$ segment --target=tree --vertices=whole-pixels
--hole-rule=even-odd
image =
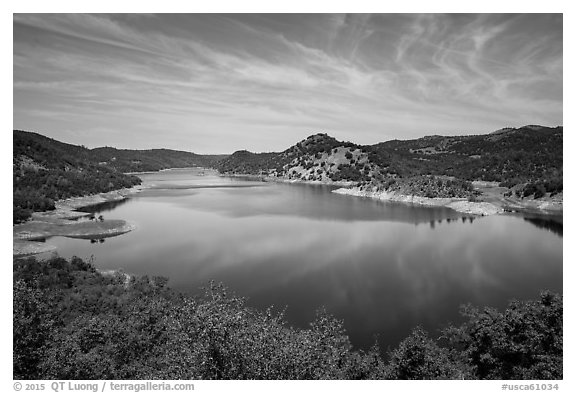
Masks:
[[[538,301],[513,303],[502,313],[489,308],[482,311],[469,307],[465,309],[466,323],[443,332],[444,341],[432,340],[422,328],[417,328],[391,352],[387,365],[376,345],[366,352],[353,349],[342,322],[321,310],[307,330],[287,326],[282,313],[250,309],[243,299],[228,293],[224,285],[211,283],[203,296],[193,297],[175,292],[168,287],[165,278],[132,277],[129,281],[123,273],[102,275],[89,263],[75,257],[69,261],[62,258],[39,262],[32,258],[13,261],[14,287],[14,379],[393,379],[452,379],[471,378],[562,379],[562,296],[544,292]]]
[[[562,296],[544,290],[537,301],[512,301],[503,313],[489,307],[482,310],[466,305],[462,310],[462,315],[468,319],[460,327],[451,327],[445,330],[444,335],[453,347],[462,350],[475,370],[479,379],[562,379],[562,369],[563,317]]]
[[[29,286],[24,281],[20,280],[14,283],[13,292],[13,327],[14,379],[42,379],[38,364],[44,355],[44,351],[52,331],[53,323],[49,315],[49,306],[42,291]]]
[[[385,373],[386,379],[412,380],[417,379],[460,379],[469,378],[471,374],[466,365],[459,361],[455,360],[450,351],[444,348],[440,348],[428,335],[420,326],[413,330],[411,335],[402,341],[396,349],[390,353],[390,360]]]

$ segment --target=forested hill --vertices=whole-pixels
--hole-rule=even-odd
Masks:
[[[240,151],[219,162],[217,168],[223,173],[246,173],[309,181],[353,181],[365,186],[388,189],[426,196],[465,197],[472,193],[469,182],[475,180],[497,182],[510,187],[518,185],[523,188],[514,190],[521,193],[528,187],[528,193],[538,188],[540,193],[557,193],[562,191],[563,159],[563,127],[554,128],[530,125],[519,128],[509,128],[483,135],[455,136],[429,136],[413,140],[394,140],[367,146],[358,145],[350,142],[341,142],[325,134],[313,135],[280,153],[254,153]]]
[[[380,143],[369,148],[371,160],[383,167],[387,167],[389,172],[405,176],[427,174],[447,175],[467,180],[495,181],[500,182],[516,178],[522,181],[532,181],[562,176],[563,152],[563,127],[552,128],[532,125],[519,128],[507,128],[483,135],[459,136],[429,136],[413,140],[401,141],[397,140]]]
[[[33,211],[54,210],[54,201],[58,199],[109,191],[140,184],[140,179],[134,176],[126,175],[113,168],[100,165],[92,159],[90,149],[60,142],[35,133],[19,131],[13,131],[13,222],[17,223],[29,218]]]
[[[200,155],[188,152],[165,149],[139,150],[132,150],[118,149],[110,147],[102,147],[90,150],[91,157],[101,165],[105,165],[116,169],[123,172],[131,172],[154,171],[170,168],[192,167],[196,166],[207,167],[214,167],[217,161],[228,156],[226,155]]]
[[[13,130],[13,220],[15,224],[29,218],[32,212],[54,209],[54,201],[59,199],[103,192],[137,185],[142,181],[137,177],[124,174],[123,172],[150,171],[176,167],[201,166],[213,166],[219,156],[203,156],[186,152],[163,149],[141,151],[106,148],[91,149],[61,142],[36,133]]]

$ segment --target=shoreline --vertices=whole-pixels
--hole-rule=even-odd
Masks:
[[[138,193],[145,187],[139,186],[125,188],[104,193],[70,198],[63,200],[55,201],[55,211],[34,212],[30,220],[13,226],[13,257],[22,257],[42,254],[46,253],[53,254],[57,253],[57,247],[45,243],[45,239],[56,236],[85,239],[101,239],[121,235],[134,230],[136,226],[123,220],[107,220],[103,221],[93,220],[78,220],[84,217],[94,216],[91,212],[79,212],[78,209],[96,205],[103,203],[125,200],[132,195]]]
[[[199,166],[194,166],[196,167],[180,167],[168,168],[160,169],[156,171],[148,171],[128,172],[123,172],[124,174],[129,175],[134,175],[136,176],[140,174],[151,174],[169,171],[175,170],[179,170],[200,169],[205,169],[207,170],[212,168],[203,167]]]
[[[534,213],[546,215],[563,215],[563,204],[561,200],[535,200],[531,199],[523,200],[518,200],[500,195],[497,191],[502,188],[489,184],[475,184],[475,189],[482,192],[477,201],[469,201],[465,198],[432,198],[413,195],[405,195],[394,192],[382,191],[373,192],[360,189],[356,187],[350,188],[339,188],[331,192],[343,195],[372,198],[384,201],[407,203],[433,207],[446,207],[461,213],[482,216],[510,213]],[[497,192],[489,192],[493,190]]]
[[[247,178],[264,182],[273,182],[278,183],[297,184],[324,185],[338,187],[350,187],[358,185],[358,182],[352,181],[339,181],[317,180],[308,180],[292,179],[288,179],[281,177],[269,176],[265,175],[243,174],[229,174],[217,172],[219,176],[224,177]]]
[[[13,226],[13,257],[20,257],[44,254],[54,254],[58,251],[55,246],[47,244],[42,240],[55,236],[62,236],[72,238],[97,239],[122,235],[136,229],[135,225],[122,220],[93,221],[77,220],[94,215],[92,213],[77,211],[79,209],[104,203],[124,200],[146,188],[141,185],[98,194],[69,198],[55,202],[55,211],[33,212],[31,220]],[[469,201],[465,198],[431,198],[385,191],[369,191],[360,189],[357,182],[349,181],[305,180],[250,174],[223,174],[215,170],[216,174],[223,177],[239,177],[266,182],[293,184],[302,184],[339,187],[331,191],[336,194],[376,199],[384,201],[405,203],[431,207],[446,207],[465,214],[481,216],[520,212],[542,214],[563,214],[562,194],[555,199],[519,200],[501,195],[503,188],[491,183],[483,182],[473,182],[475,189],[482,192],[478,201]],[[172,168],[164,170],[179,169],[193,169],[191,168]]]
[[[486,216],[504,213],[504,209],[489,202],[471,202],[464,198],[431,198],[412,195],[404,195],[392,192],[383,191],[375,192],[367,191],[351,188],[341,188],[331,191],[334,193],[351,196],[372,198],[384,201],[408,203],[432,207],[446,207],[459,212],[473,215]]]
[[[433,207],[446,207],[461,213],[480,216],[485,216],[509,213],[531,213],[547,215],[561,215],[563,211],[562,196],[553,200],[543,199],[537,200],[529,199],[521,200],[501,195],[505,188],[499,187],[497,183],[492,182],[476,181],[472,182],[474,189],[482,193],[476,201],[470,201],[466,198],[431,198],[385,191],[374,192],[358,189],[358,182],[351,181],[303,180],[264,175],[244,174],[223,174],[218,172],[219,176],[232,177],[240,177],[267,182],[294,184],[325,185],[339,187],[331,192],[343,195],[372,198],[385,201],[405,203]]]

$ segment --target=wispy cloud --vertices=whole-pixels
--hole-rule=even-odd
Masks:
[[[145,18],[117,15],[25,15],[14,15],[14,127],[34,129],[58,138],[60,126],[78,130],[78,139],[87,137],[85,130],[94,130],[89,143],[141,147],[159,146],[170,140],[181,149],[182,143],[199,152],[229,151],[234,149],[279,150],[320,129],[341,138],[368,144],[392,138],[410,138],[430,133],[485,132],[504,126],[532,123],[557,124],[562,122],[562,18],[546,15],[305,15],[279,16],[159,15]],[[540,29],[532,34],[534,22],[539,22]],[[119,131],[100,133],[102,129]]]

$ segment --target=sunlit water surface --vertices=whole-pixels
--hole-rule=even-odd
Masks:
[[[148,189],[123,203],[105,207],[99,213],[106,219],[125,219],[138,227],[130,233],[96,242],[58,237],[46,240],[58,247],[60,255],[67,257],[75,255],[88,259],[93,256],[96,267],[102,269],[120,269],[137,275],[166,276],[173,288],[195,294],[211,280],[222,282],[236,294],[248,298],[248,304],[259,309],[274,305],[277,310],[286,309],[286,320],[294,326],[307,327],[321,307],[342,320],[355,348],[368,348],[378,339],[382,349],[393,347],[418,324],[433,333],[449,323],[459,321],[459,305],[466,303],[503,308],[510,299],[536,298],[541,288],[562,292],[562,221],[522,216],[465,217],[450,209],[413,206],[333,194],[328,186],[267,183],[220,177],[207,170],[173,170],[140,175]]]

